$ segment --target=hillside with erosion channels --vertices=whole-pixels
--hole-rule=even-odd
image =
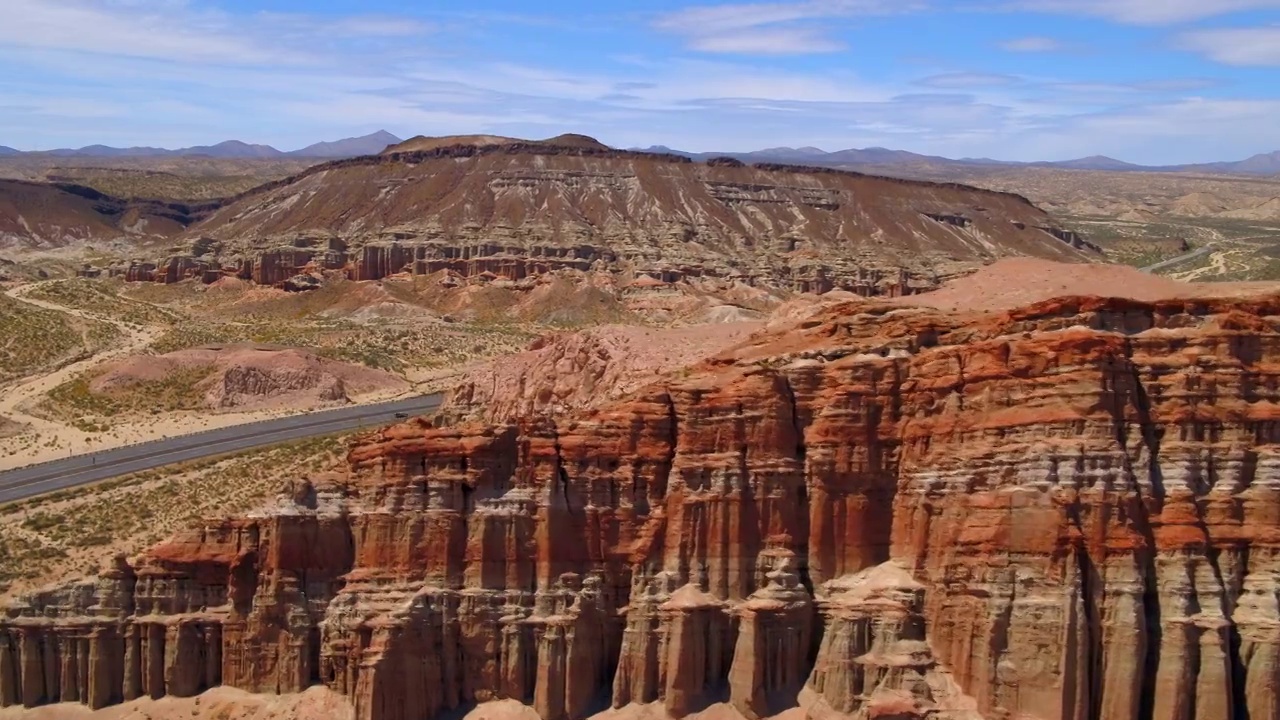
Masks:
[[[925,301],[843,300],[771,326],[696,365],[589,410],[443,428],[418,419],[365,436],[350,449],[346,471],[294,481],[273,505],[248,516],[208,522],[90,579],[50,589],[10,606],[0,624],[0,703],[15,707],[74,701],[94,708],[196,695],[216,686],[348,703],[360,720],[434,719],[477,707],[475,717],[544,719],[772,716],[869,719],[1213,720],[1280,717],[1276,688],[1280,651],[1276,581],[1280,560],[1280,294],[1220,298],[1173,289],[1145,300],[1071,295],[1003,309],[988,295],[984,309],[938,309]],[[657,167],[675,174],[705,172],[674,164]]]
[[[130,279],[170,282],[195,277],[211,282],[228,275],[278,286],[300,274],[341,273],[354,280],[377,280],[397,273],[430,274],[446,270],[471,282],[520,281],[558,271],[644,276],[665,282],[710,279],[807,292],[843,289],[865,295],[897,295],[935,286],[942,279],[1006,256],[1029,256],[1071,262],[1098,262],[1102,255],[1081,237],[1059,228],[1049,216],[1020,196],[957,185],[889,179],[827,169],[745,164],[727,158],[699,165],[679,156],[612,150],[588,138],[569,136],[538,142],[480,136],[457,138],[416,138],[381,155],[334,161],[241,195],[186,232],[192,252],[119,269]]]
[[[61,247],[72,243],[126,237],[169,237],[180,233],[216,205],[140,200],[124,200],[112,197],[90,188],[71,184],[49,184],[15,180],[0,179],[0,250]]]

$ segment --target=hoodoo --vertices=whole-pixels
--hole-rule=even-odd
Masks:
[[[99,707],[144,696],[192,695],[219,684],[275,694],[323,685],[348,696],[361,720],[420,719],[501,698],[527,704],[544,720],[577,720],[607,709],[656,704],[674,718],[723,702],[745,718],[767,717],[799,705],[812,717],[1187,720],[1277,717],[1277,549],[1280,545],[1280,298],[1146,302],[1074,296],[1001,313],[967,314],[868,302],[842,303],[708,361],[686,377],[652,385],[621,402],[571,418],[446,428],[411,421],[366,437],[349,451],[349,472],[297,482],[261,514],[207,524],[86,581],[43,592],[10,609],[0,626],[0,701],[9,706],[72,701]]]

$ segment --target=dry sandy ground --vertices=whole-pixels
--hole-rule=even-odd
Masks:
[[[194,718],[225,720],[351,720],[355,712],[346,698],[323,687],[314,687],[295,695],[257,695],[226,687],[211,690],[195,698],[180,698],[166,697],[159,700],[143,699],[94,711],[82,705],[66,703],[30,709],[15,707],[0,710],[0,720],[134,720],[190,720]]]
[[[206,519],[238,515],[260,508],[278,495],[282,488],[300,477],[345,470],[349,435],[305,440],[227,457],[187,463],[119,478],[100,484],[0,506],[0,606],[11,598],[72,579],[96,574],[118,555],[131,556],[179,531],[199,526]]]
[[[1141,301],[1195,297],[1231,297],[1280,292],[1280,283],[1268,282],[1234,283],[1187,283],[1145,273],[1132,267],[1115,265],[1073,265],[1029,258],[1011,258],[999,261],[972,274],[948,283],[937,291],[894,299],[897,304],[928,307],[957,311],[1004,311],[1058,297],[1071,296],[1123,297]]]
[[[82,454],[93,453],[140,443],[197,433],[202,431],[251,423],[310,412],[315,408],[287,408],[261,411],[216,413],[170,413],[163,416],[140,418],[132,422],[115,424],[109,433],[87,433],[72,427],[41,420],[40,445],[33,448],[26,439],[30,437],[30,432],[0,440],[0,471]],[[387,401],[411,394],[394,390],[357,397],[352,404],[368,404]],[[20,416],[25,423],[27,416]]]
[[[313,687],[300,694],[279,696],[251,694],[230,688],[215,688],[195,698],[164,698],[160,700],[143,699],[93,712],[82,705],[67,703],[33,709],[11,708],[0,710],[0,720],[176,720],[189,720],[193,718],[227,720],[350,720],[355,715],[348,699],[325,688]],[[460,720],[540,720],[532,707],[510,700],[482,703],[462,716]],[[592,716],[592,720],[670,720],[661,703],[648,705],[632,705],[618,709],[610,709]],[[686,716],[686,720],[745,720],[740,713],[726,704],[715,704],[699,712]],[[805,711],[795,708],[774,716],[771,720],[803,720]]]
[[[465,715],[461,720],[540,720],[534,708],[512,700],[502,700],[480,704]],[[590,716],[590,720],[673,720],[661,702],[645,705],[633,704],[620,708],[611,708]],[[715,703],[700,711],[684,716],[683,720],[746,720],[741,713],[726,703]],[[769,718],[769,720],[806,720],[804,709],[793,708]]]
[[[114,423],[109,433],[89,433],[68,425],[31,415],[27,411],[42,400],[49,391],[106,361],[138,353],[158,338],[161,332],[159,328],[134,329],[123,322],[23,296],[33,285],[10,288],[6,294],[15,299],[43,308],[117,325],[124,338],[112,349],[48,374],[15,382],[0,389],[0,417],[28,428],[24,433],[0,438],[0,471],[37,463],[213,429],[308,412],[310,407],[286,407],[246,412],[206,413],[171,413],[161,416],[150,416]],[[354,404],[376,403],[410,394],[401,385],[371,392],[352,398]]]
[[[184,370],[204,375],[195,386],[207,408],[219,410],[236,407],[246,410],[262,410],[286,407],[311,407],[334,402],[346,403],[355,397],[377,393],[406,392],[409,384],[386,371],[320,357],[309,350],[249,343],[198,347],[159,355],[135,355],[108,364],[88,386],[93,393],[129,392],[141,384],[165,380]]]
[[[25,297],[25,293],[35,285],[13,287],[5,292],[9,297],[44,309],[65,313],[79,317],[111,323],[125,336],[115,347],[85,360],[68,365],[54,372],[45,375],[18,381],[5,388],[0,398],[0,415],[14,422],[30,426],[34,431],[42,433],[56,433],[65,426],[23,413],[22,408],[44,396],[50,390],[103,361],[139,351],[159,337],[159,330],[154,328],[135,330],[123,322],[91,315],[82,311],[68,308],[52,303]]]

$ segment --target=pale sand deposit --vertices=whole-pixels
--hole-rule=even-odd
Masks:
[[[224,720],[351,720],[355,713],[348,699],[323,687],[312,687],[300,694],[286,695],[253,694],[227,687],[218,687],[193,698],[165,697],[159,700],[145,698],[95,711],[77,703],[64,703],[28,709],[19,706],[0,709],[0,720],[155,720],[190,720],[195,717]]]
[[[1280,283],[1268,282],[1222,283],[1188,283],[1145,273],[1132,267],[1117,265],[1087,265],[1067,264],[1031,258],[1011,258],[1001,260],[974,273],[949,282],[936,291],[893,299],[893,303],[912,306],[923,306],[956,311],[1003,311],[1059,297],[1074,296],[1122,297],[1145,302],[1176,298],[1237,297],[1280,292]]]

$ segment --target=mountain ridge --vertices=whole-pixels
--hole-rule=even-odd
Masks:
[[[332,159],[377,154],[388,146],[403,142],[400,138],[383,129],[368,135],[318,142],[296,150],[282,151],[269,145],[247,143],[239,140],[229,140],[213,144],[174,149],[140,146],[120,148],[98,144],[75,148],[65,148],[43,151],[21,151],[0,145],[0,157],[105,157],[112,158],[135,157],[196,157],[200,156],[241,159],[306,158]]]
[[[655,144],[647,148],[632,148],[652,152],[660,152],[680,155],[702,162],[719,157],[728,157],[750,163],[763,161],[814,164],[837,167],[848,165],[894,165],[941,164],[969,167],[1018,167],[1125,172],[1206,172],[1260,176],[1280,175],[1280,151],[1258,154],[1240,161],[1151,166],[1132,163],[1101,155],[1058,161],[1010,161],[987,158],[950,158],[879,147],[853,148],[829,152],[811,147],[795,148],[783,146],[751,151],[697,152],[685,151]]]
[[[883,147],[851,148],[829,151],[813,146],[795,147],[781,146],[745,151],[692,152],[661,145],[632,147],[628,150],[680,155],[701,162],[720,157],[728,157],[750,163],[769,162],[837,167],[862,165],[903,166],[926,164],[972,167],[1017,167],[1124,172],[1198,172],[1260,176],[1280,175],[1280,151],[1256,154],[1244,160],[1164,165],[1141,165],[1102,155],[1055,161],[1012,161],[987,158],[951,158]],[[23,151],[0,145],[0,157],[95,157],[114,158],[137,157],[207,157],[245,159],[299,158],[338,159],[377,154],[406,141],[383,129],[367,135],[319,142],[291,151],[283,151],[269,145],[247,143],[239,140],[229,140],[214,144],[172,149],[144,146],[121,148],[98,144],[81,147],[36,151]]]

